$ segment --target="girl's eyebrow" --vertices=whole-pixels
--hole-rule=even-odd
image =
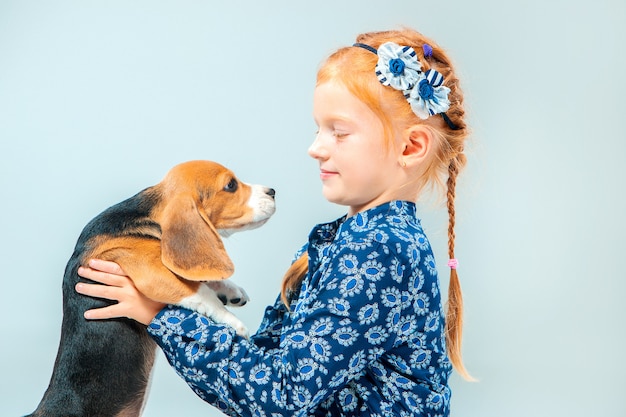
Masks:
[[[335,123],[337,122],[349,124],[354,124],[353,119],[347,116],[341,115],[332,115],[332,116],[324,118],[326,122]],[[314,121],[318,124],[319,124],[319,122],[316,117],[314,117]]]

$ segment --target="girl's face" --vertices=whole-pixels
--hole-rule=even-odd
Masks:
[[[394,151],[399,145],[399,138],[395,138],[397,147],[389,147],[385,144],[383,126],[381,121],[369,107],[353,95],[340,83],[329,81],[317,86],[314,93],[313,115],[318,128],[317,136],[308,151],[309,155],[317,160],[320,166],[320,177],[323,183],[323,194],[327,200],[334,203],[349,206],[349,216],[394,199],[407,199],[402,190],[402,184],[407,180],[401,165],[401,152]]]

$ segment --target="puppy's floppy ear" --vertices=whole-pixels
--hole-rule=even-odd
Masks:
[[[170,201],[164,209],[161,224],[162,233],[161,254],[163,264],[174,273],[186,279],[195,281],[218,280],[226,278],[232,275],[234,271],[234,267],[224,248],[223,243],[217,231],[197,206],[195,200],[189,196],[183,196]]]

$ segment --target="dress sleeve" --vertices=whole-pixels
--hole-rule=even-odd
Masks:
[[[282,301],[279,296],[274,305],[267,307],[259,328],[255,334],[251,336],[252,343],[259,347],[262,347],[268,350],[278,348],[280,341],[280,335],[282,327],[283,319],[286,309]]]
[[[162,310],[148,327],[148,331],[164,351],[170,363],[199,396],[228,415],[283,415],[288,416],[307,415],[331,395],[340,391],[349,382],[361,377],[371,363],[397,344],[402,342],[404,330],[413,333],[414,329],[403,329],[402,308],[407,302],[401,287],[403,280],[398,259],[387,247],[380,245],[357,258],[350,249],[336,254],[311,277],[313,285],[304,285],[287,326],[283,324],[278,347],[274,343],[279,333],[262,326],[262,332],[248,340],[235,334],[233,329],[189,310],[171,307]]]

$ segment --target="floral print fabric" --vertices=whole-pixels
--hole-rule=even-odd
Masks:
[[[445,352],[444,319],[435,264],[429,243],[415,215],[415,205],[409,202],[393,201],[355,215],[315,227],[305,248],[309,257],[309,271],[298,293],[293,295],[289,312],[279,300],[267,309],[259,330],[249,340],[236,335],[233,329],[191,311],[171,306],[162,310],[148,327],[148,331],[162,348],[171,364],[197,395],[230,416],[449,416],[450,391],[447,383],[451,367]]]

